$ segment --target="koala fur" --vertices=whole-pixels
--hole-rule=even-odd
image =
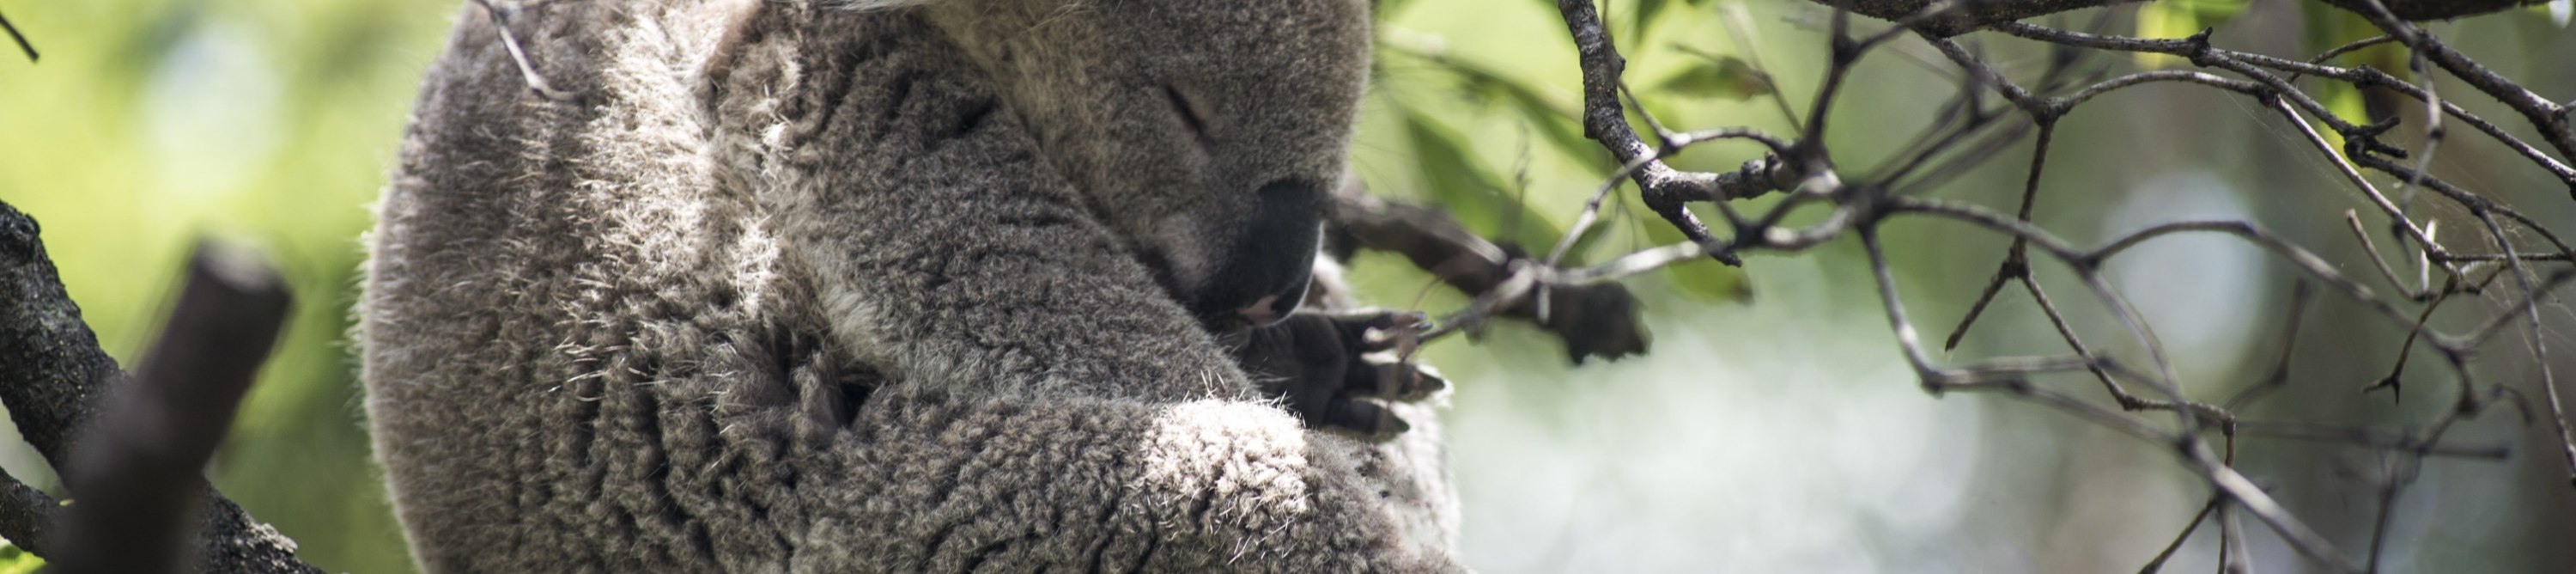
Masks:
[[[1313,235],[1266,240],[1262,221],[1305,209],[1298,189],[1331,185],[1366,61],[1316,51],[1365,49],[1365,4],[1352,0],[1213,3],[1194,0],[946,0],[851,7],[751,0],[593,0],[554,3],[511,22],[538,73],[581,100],[553,103],[529,94],[484,11],[468,8],[430,72],[379,213],[358,324],[375,447],[417,559],[429,572],[828,571],[1450,571],[1456,519],[1434,427],[1376,446],[1308,429],[1263,398],[1206,330],[1306,272],[1266,274],[1228,266],[1313,256]],[[1125,37],[1189,26],[1206,36]],[[1188,78],[1189,85],[1155,86],[1143,77]]]

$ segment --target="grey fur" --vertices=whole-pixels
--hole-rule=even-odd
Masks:
[[[1455,509],[1441,469],[1437,429],[1419,427],[1390,444],[1369,445],[1311,430],[1258,397],[1185,300],[1215,289],[1211,273],[1254,241],[1231,219],[1265,183],[1336,175],[1365,59],[1365,4],[1352,0],[1221,3],[1192,0],[952,0],[866,11],[751,0],[574,0],[525,14],[514,27],[544,78],[583,99],[569,106],[529,96],[482,11],[467,9],[425,84],[395,177],[380,205],[359,324],[375,446],[419,562],[434,572],[1227,570],[1319,572],[1451,570]],[[1138,78],[1177,78],[1207,110],[1212,143],[1188,140],[1157,93],[1137,94]]]

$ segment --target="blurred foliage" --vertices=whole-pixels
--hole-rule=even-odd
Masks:
[[[2166,0],[2139,5],[2135,17],[2135,36],[2147,38],[2184,38],[2223,25],[2244,11],[2250,0]],[[2171,55],[2139,52],[2132,55],[2140,68],[2156,68],[2186,65],[2182,58]]]
[[[415,0],[300,0],[292,3],[179,0],[85,0],[77,2],[0,3],[45,56],[39,63],[0,56],[0,134],[0,197],[36,217],[65,282],[108,351],[130,365],[151,338],[191,239],[216,234],[265,246],[294,288],[299,301],[284,338],[243,409],[212,474],[219,489],[301,543],[306,558],[330,571],[401,572],[411,568],[370,461],[345,332],[363,251],[356,239],[369,223],[368,206],[381,185],[421,71],[439,46],[453,3]]]
[[[1672,94],[1697,97],[1719,97],[1737,100],[1743,100],[1774,93],[1768,74],[1754,68],[1743,59],[1733,56],[1697,53],[1709,61],[1677,74],[1657,84],[1656,91]]]
[[[1744,271],[1701,260],[1633,280],[1659,341],[1649,357],[1572,371],[1543,333],[1503,324],[1476,346],[1443,342],[1425,353],[1461,384],[1451,420],[1469,560],[1490,571],[1643,570],[1904,571],[1939,562],[1971,571],[2086,571],[2139,562],[2198,504],[2152,451],[2010,402],[1921,396],[1896,360],[1856,251],[1846,241],[1795,257],[1752,257]],[[0,197],[37,217],[65,281],[110,352],[130,362],[149,340],[189,241],[211,233],[265,245],[300,295],[297,314],[212,471],[221,490],[301,543],[308,560],[334,572],[405,572],[411,567],[368,454],[347,330],[370,205],[389,167],[420,72],[440,48],[454,0],[308,0],[256,3],[191,0],[0,1],[45,56],[40,65],[0,52]],[[1473,230],[1539,254],[1554,246],[1615,165],[1581,133],[1576,57],[1551,1],[1378,0],[1379,51],[1351,162],[1375,193],[1443,205]],[[2159,206],[2158,200],[2121,202],[2174,165],[2193,166],[2237,189],[2297,188],[2297,193],[2242,195],[2253,216],[2290,214],[2279,226],[2318,246],[2346,240],[2330,216],[2351,200],[2333,175],[2234,100],[2177,89],[2116,94],[2064,120],[2040,220],[2079,242],[2106,225],[2105,206]],[[1643,110],[1673,129],[1738,125],[1791,134],[1823,67],[1819,8],[1799,0],[1610,0],[1604,11]],[[1858,169],[1892,155],[1954,87],[1914,45],[1864,60],[1829,132],[1839,159]],[[2331,15],[2229,0],[2159,0],[2113,20],[2111,29],[2172,38],[2219,26],[2221,42],[2274,53],[2309,53],[2368,35]],[[1890,227],[1890,251],[1930,325],[1955,316],[2001,255],[2001,239],[1901,223]],[[2425,570],[2510,570],[2513,564],[2550,564],[2551,534],[2510,530],[2539,518],[2474,513],[2499,504],[2473,496],[2457,510],[2414,508],[2405,525],[2461,516],[2506,531],[2415,531],[2457,537],[2407,559]],[[2463,46],[2547,94],[2576,94],[2576,83],[2548,63],[2576,52],[2546,11],[2436,30],[2481,32]],[[1589,262],[1681,239],[1619,182],[1570,259]],[[1375,303],[1442,313],[1466,301],[1394,257],[1362,254],[1350,276]],[[2025,301],[2005,298],[1969,351],[2040,349],[2045,330],[1995,327],[2034,318]],[[2397,407],[2345,393],[2304,400],[2296,413],[2340,413],[2385,422],[2441,404],[2427,395]],[[2020,183],[2017,161],[2006,158],[1939,193],[1959,199],[2008,206]],[[2351,462],[2298,450],[2263,479],[2293,486],[2340,479]],[[2308,355],[2360,369],[2342,349],[2394,343],[2386,329],[2328,325]],[[2509,470],[2464,465],[2459,477],[2413,500],[2522,489]],[[1670,158],[1677,169],[1727,171],[1761,151],[1750,143],[1721,140]],[[2495,174],[2484,183],[2528,182],[2474,143],[2459,143],[2439,166]],[[2316,490],[2288,500],[2303,510],[2369,508],[2367,500]],[[49,487],[49,471],[25,453],[0,459],[12,474]],[[2365,95],[2320,92],[2336,111],[2363,118]],[[2347,539],[2369,516],[2348,510],[2325,517]],[[2364,50],[2344,58],[2401,73],[2405,62]],[[24,567],[25,557],[0,548],[0,571]],[[2204,369],[2234,375],[2243,350]],[[2025,49],[1999,61],[2029,63],[2053,57]],[[2564,222],[2563,196],[2538,213]]]
[[[19,548],[12,543],[0,542],[0,574],[32,574],[43,568],[45,561],[38,557]]]
[[[1541,1],[1480,10],[1474,4],[1439,0],[1381,2],[1375,90],[1363,111],[1354,168],[1380,194],[1440,205],[1471,230],[1528,253],[1547,254],[1561,239],[1582,206],[1616,167],[1599,145],[1585,137],[1579,119],[1581,85],[1562,22],[1530,18],[1554,14],[1554,3]],[[1753,99],[1777,92],[1771,78],[1742,56],[1705,48],[1677,38],[1707,39],[1722,31],[1714,1],[1694,0],[1616,6],[1611,17],[1630,48],[1631,77],[1663,78],[1636,93],[1642,100],[1690,102],[1692,111],[1719,114],[1736,109],[1762,110],[1771,103]],[[1622,180],[1602,207],[1605,221],[1578,240],[1566,263],[1577,264],[1684,239],[1643,207],[1631,184]],[[1741,301],[1752,293],[1741,272],[1710,261],[1694,261],[1655,275],[1709,301]],[[1677,167],[1709,170],[1733,168],[1699,159],[1708,155],[1696,152],[1677,159]],[[1710,117],[1695,113],[1664,118],[1666,122]],[[1647,31],[1640,39],[1625,34],[1629,29]],[[1711,97],[1723,105],[1700,106]]]

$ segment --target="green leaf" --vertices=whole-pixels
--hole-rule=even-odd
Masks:
[[[1561,152],[1574,157],[1588,160],[1606,158],[1606,151],[1593,141],[1583,136],[1577,114],[1528,83],[1473,62],[1431,54],[1408,52],[1458,76],[1467,89],[1479,96],[1502,101],[1511,107],[1551,145]],[[1610,168],[1602,166],[1600,161],[1582,161],[1582,165],[1597,170],[1595,175],[1606,175]]]
[[[2164,0],[2158,4],[2166,4],[2191,12],[2201,27],[2210,28],[2223,25],[2244,12],[2250,3],[2246,0]]]
[[[26,551],[11,542],[0,543],[0,574],[32,574],[44,568],[45,561],[34,554]]]
[[[1471,232],[1503,242],[1512,242],[1526,247],[1544,249],[1563,233],[1549,222],[1533,213],[1489,170],[1484,168],[1465,146],[1467,139],[1463,134],[1430,120],[1417,110],[1407,108],[1401,113],[1406,133],[1415,150],[1415,163],[1426,187],[1425,195],[1454,216]]]
[[[1374,19],[1380,22],[1384,22],[1400,12],[1409,2],[1409,0],[1374,0],[1371,7]]]
[[[2165,39],[2184,38],[2224,24],[2246,10],[2248,2],[2244,0],[2161,0],[2141,4],[2136,15],[2136,35],[2140,37]],[[2185,62],[2181,58],[2165,54],[2138,52],[2133,54],[2137,66],[2150,69],[2177,66]]]
[[[2176,2],[2148,2],[2140,5],[2135,23],[2137,36],[2144,38],[2167,39],[2187,37],[2201,30],[2196,12],[2180,6]]]
[[[2135,16],[2136,36],[2144,38],[2166,39],[2187,37],[2200,31],[2196,14],[2188,10],[2179,8],[2167,2],[2148,2],[2140,5]],[[2133,60],[2138,67],[2145,69],[2156,69],[2179,65],[2183,60],[2171,55],[2141,51],[2132,53]]]
[[[1677,263],[1665,268],[1661,274],[1685,295],[1706,302],[1731,303],[1749,301],[1754,295],[1751,285],[1741,268],[1728,266],[1706,257]],[[1686,240],[1679,230],[1643,206],[1641,201],[1634,201],[1630,207],[1637,215],[1635,223],[1644,227],[1646,236],[1653,245],[1668,245],[1682,242]]]
[[[1633,10],[1633,25],[1627,32],[1633,42],[1643,40],[1647,35],[1648,28],[1653,17],[1667,6],[1668,2],[1664,0],[1638,0]]]
[[[1741,268],[1727,266],[1710,258],[1701,258],[1678,263],[1666,268],[1666,276],[1686,295],[1702,301],[1722,303],[1737,303],[1749,301],[1754,297],[1754,291]]]
[[[2302,5],[2306,52],[2319,53],[2353,42],[2381,35],[2381,31],[2366,19],[2356,14],[2320,4],[2316,6]],[[2309,94],[2331,113],[2349,123],[2364,124],[2372,122],[2366,94],[2350,84],[2341,82],[2320,82]],[[2403,45],[2391,42],[2363,48],[2342,54],[2335,63],[2366,66],[2388,73],[2401,81],[2411,81],[2412,74],[2407,67],[2407,52]],[[2342,135],[2329,129],[2321,119],[2309,118],[2311,125],[2341,152]]]
[[[2371,122],[2363,93],[2351,85],[2339,82],[2322,82],[2309,93],[2329,112],[2349,123],[2367,123]],[[2306,118],[2307,123],[2333,146],[2335,153],[2341,154],[2344,141],[2341,133],[2334,130],[2320,118]]]
[[[1703,55],[1704,61],[1658,83],[1654,89],[1660,92],[1699,98],[1723,98],[1741,101],[1773,93],[1774,86],[1770,77],[1738,57],[1727,55]]]

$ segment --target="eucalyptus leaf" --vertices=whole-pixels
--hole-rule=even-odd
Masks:
[[[43,559],[17,546],[12,542],[0,541],[0,574],[31,574],[43,570],[46,563]]]
[[[1552,146],[1562,153],[1585,160],[1579,163],[1605,176],[1610,169],[1602,165],[1607,157],[1606,151],[1582,134],[1577,113],[1570,107],[1559,103],[1529,83],[1503,74],[1493,69],[1466,60],[1416,54],[1441,68],[1459,76],[1463,84],[1483,96],[1500,100],[1512,108]]]
[[[1658,83],[1654,89],[1659,92],[1699,98],[1724,98],[1740,101],[1773,93],[1773,84],[1770,77],[1741,58],[1729,55],[1705,57],[1704,61]]]
[[[2139,37],[2164,39],[2185,38],[2224,24],[2244,12],[2249,4],[2248,0],[2161,0],[2140,4],[2135,19],[2136,33]],[[2181,58],[2166,54],[2138,52],[2132,55],[2140,67],[2149,69],[2178,66],[2185,61]]]
[[[2192,12],[2200,27],[2208,28],[2222,26],[2244,12],[2250,4],[2249,0],[2163,0],[2157,4],[2164,4]]]
[[[1418,110],[1407,108],[1402,113],[1405,131],[1414,148],[1416,165],[1425,186],[1424,195],[1451,213],[1470,231],[1484,237],[1525,246],[1550,246],[1562,232],[1530,210],[1491,170],[1485,168],[1468,150],[1466,136],[1425,116]]]
[[[2302,4],[2305,52],[2319,53],[2353,42],[2381,35],[2381,31],[2366,19],[2354,13],[2317,3],[2316,7]],[[2344,82],[2321,82],[2309,91],[2311,96],[2338,118],[2350,123],[2365,124],[2374,122],[2367,98],[2372,95]],[[2413,81],[2413,75],[2407,66],[2407,49],[2398,43],[2384,43],[2348,52],[2338,57],[2335,63],[2370,67],[2387,73],[2401,81]],[[2311,119],[2317,130],[2340,150],[2343,141],[2340,133],[2328,129],[2321,120]]]
[[[1706,257],[1680,262],[1664,268],[1660,273],[1685,295],[1702,301],[1731,303],[1749,301],[1754,295],[1750,282],[1741,268],[1728,266]],[[1646,237],[1654,245],[1669,245],[1687,241],[1681,232],[1642,205],[1642,201],[1634,201],[1630,207],[1637,216],[1633,221],[1644,228]]]
[[[1668,4],[1668,0],[1638,0],[1633,10],[1633,24],[1628,33],[1632,41],[1646,39],[1650,24],[1655,15],[1663,11]]]
[[[2148,2],[2140,4],[2134,19],[2135,35],[2142,38],[2167,39],[2188,37],[2203,30],[2197,12],[2170,0],[2162,2]],[[2179,65],[2184,61],[2172,55],[2140,51],[2132,54],[2135,63],[2139,68],[2156,69]]]
[[[1381,22],[1393,17],[1393,15],[1401,13],[1402,8],[1410,4],[1410,0],[1374,0],[1371,7],[1373,17]]]

